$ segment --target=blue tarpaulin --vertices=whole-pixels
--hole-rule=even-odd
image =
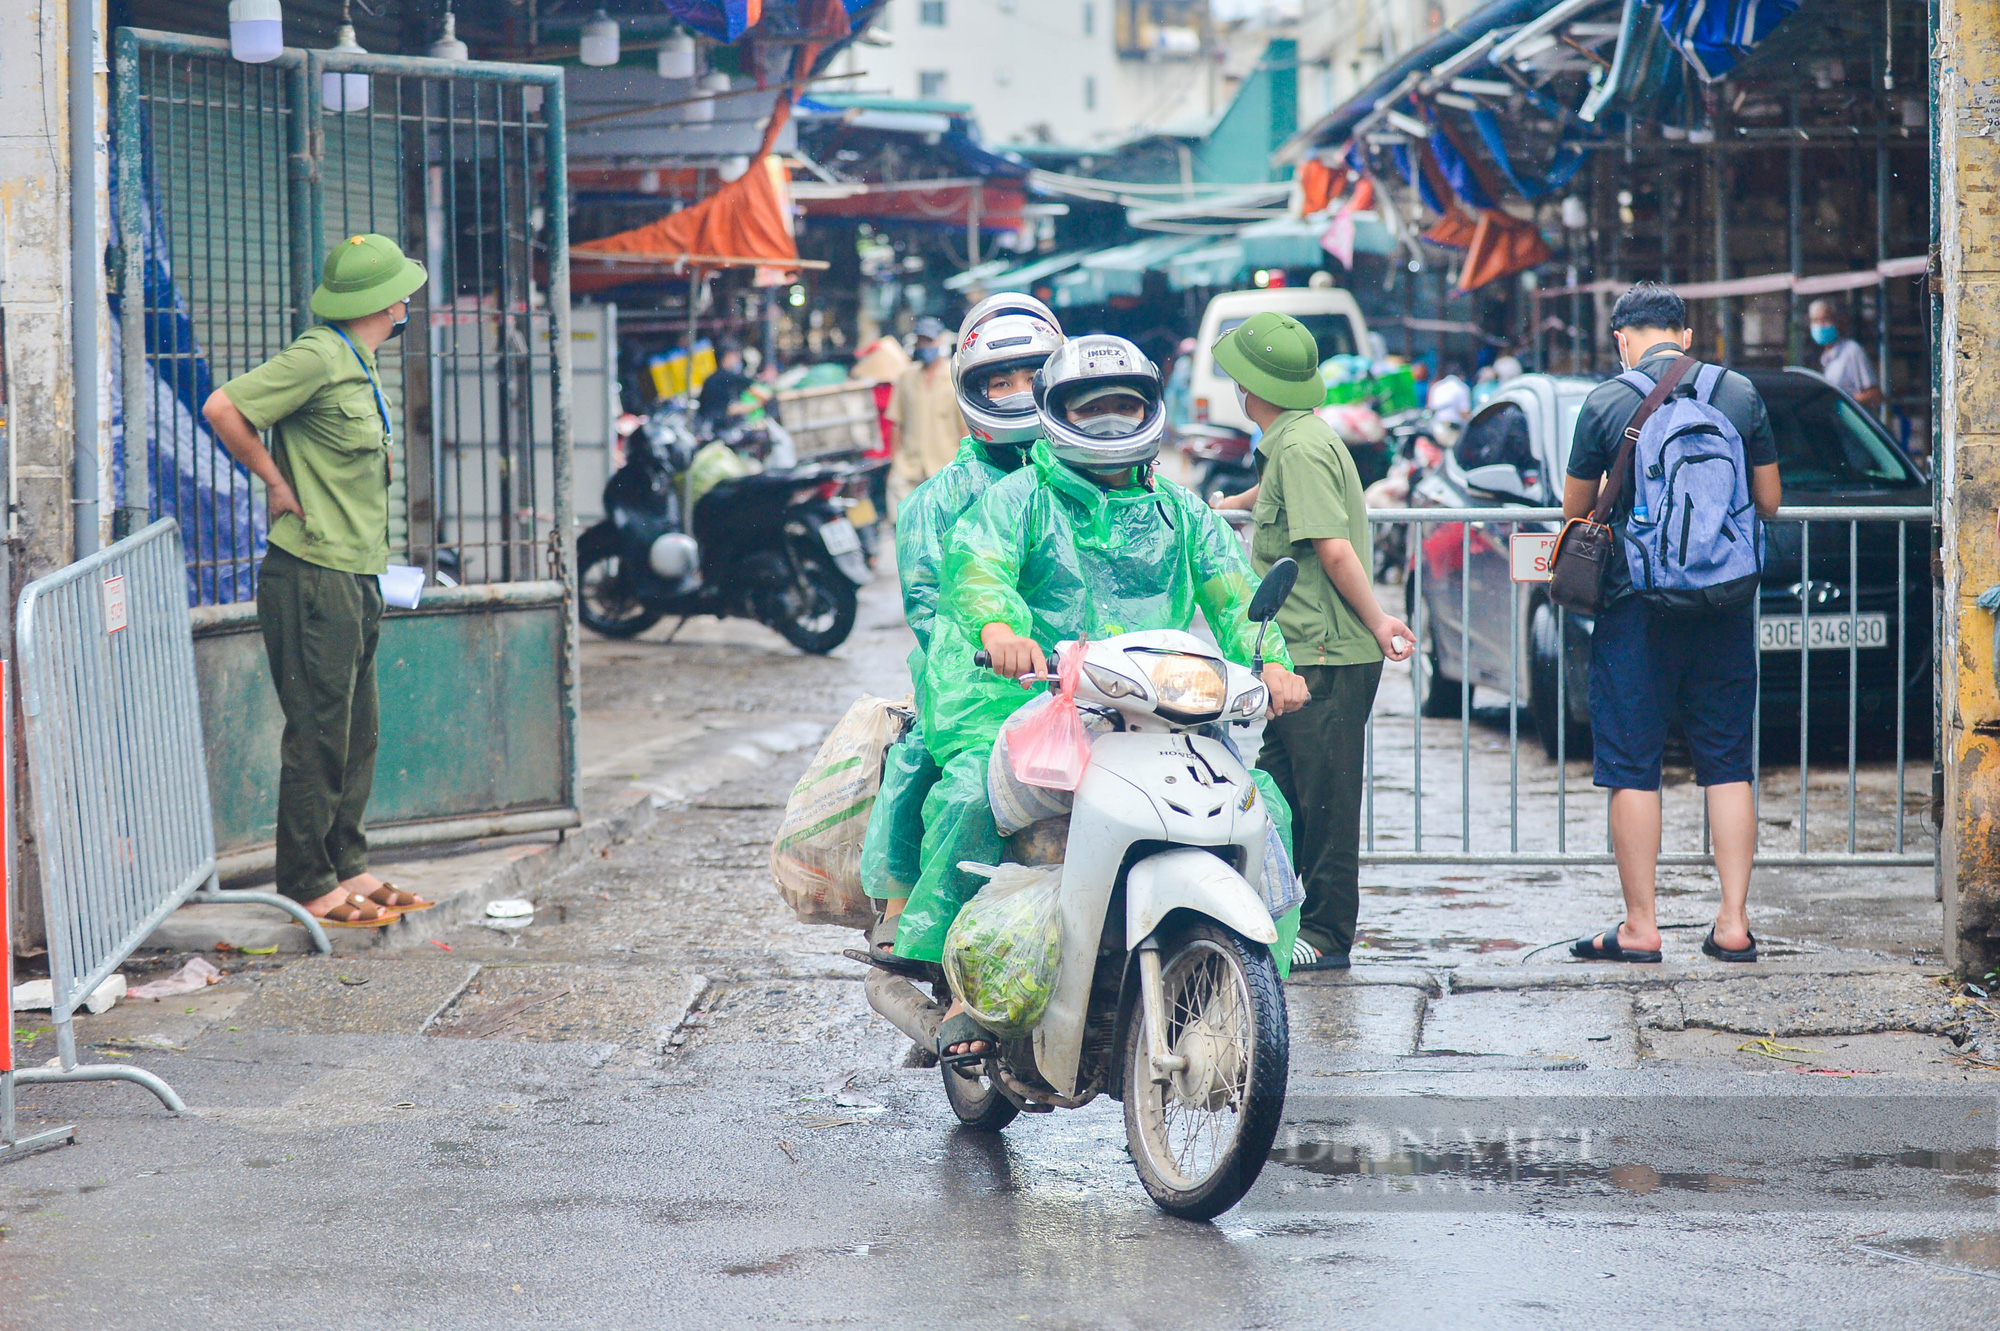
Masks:
[[[1721,80],[1797,7],[1800,0],[1665,0],[1660,11],[1660,21],[1669,41],[1705,83]]]
[[[1495,201],[1490,197],[1457,149],[1441,131],[1434,130],[1429,138],[1429,147],[1445,180],[1465,204],[1477,209],[1490,209],[1497,206]]]
[[[1523,178],[1508,155],[1498,119],[1491,110],[1483,107],[1470,115],[1487,151],[1510,184],[1526,199],[1535,200],[1562,188],[1581,169],[1585,155],[1575,144],[1564,143],[1559,146],[1548,170],[1538,178]]]

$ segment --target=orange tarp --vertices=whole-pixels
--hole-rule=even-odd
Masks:
[[[1541,265],[1552,258],[1551,251],[1532,222],[1516,218],[1497,209],[1482,211],[1468,247],[1458,283],[1459,291],[1469,292],[1489,283]]]
[[[684,269],[753,266],[797,270],[798,254],[792,228],[788,173],[778,156],[767,156],[709,198],[641,227],[572,246],[572,291],[589,292],[640,280],[657,279]]]

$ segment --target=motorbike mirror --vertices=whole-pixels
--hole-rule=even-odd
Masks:
[[[1292,591],[1298,576],[1298,564],[1288,556],[1275,562],[1262,580],[1250,604],[1248,617],[1252,622],[1263,623],[1274,618]]]

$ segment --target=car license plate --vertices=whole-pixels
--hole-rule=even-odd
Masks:
[[[1888,646],[1887,613],[1864,613],[1853,617],[1837,612],[1808,616],[1811,650],[1833,649],[1844,650],[1852,644],[1862,649]],[[1761,651],[1798,651],[1801,645],[1801,620],[1799,616],[1767,616],[1759,620],[1759,638]]]
[[[819,533],[829,554],[835,557],[855,552],[860,548],[859,536],[854,527],[846,518],[839,518],[823,524],[819,529]]]
[[[878,521],[878,513],[871,500],[864,497],[853,502],[848,508],[847,519],[851,525],[858,527],[873,525]]]

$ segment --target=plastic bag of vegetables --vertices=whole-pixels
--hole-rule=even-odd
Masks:
[[[950,989],[980,1024],[1003,1039],[1021,1039],[1030,1034],[1046,1010],[1058,972],[1061,952],[1060,913],[1061,866],[985,865],[965,861],[958,867],[989,881],[960,911],[945,936],[942,964]]]

